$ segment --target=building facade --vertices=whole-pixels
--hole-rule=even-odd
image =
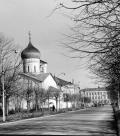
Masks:
[[[108,90],[107,92],[106,89],[102,87],[103,88],[97,87],[99,88],[90,88],[82,89],[80,90],[81,96],[82,97],[86,97],[90,98],[90,99],[92,103],[96,103],[99,104],[97,103],[106,104],[110,102]]]

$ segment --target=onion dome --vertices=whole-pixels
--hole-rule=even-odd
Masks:
[[[22,51],[21,56],[22,59],[35,58],[41,59],[40,58],[40,51],[32,45],[31,41],[30,32],[29,35],[29,43],[27,47]]]

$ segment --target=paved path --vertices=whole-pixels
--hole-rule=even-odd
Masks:
[[[98,108],[94,108],[85,110],[78,111],[65,113],[53,116],[38,118],[31,119],[29,120],[19,121],[12,123],[8,123],[1,125],[0,126],[0,134],[19,134],[28,135],[26,134],[35,135],[79,135],[84,136],[82,135],[103,136],[115,136],[113,120],[112,115],[112,110],[110,106],[108,105],[103,107]]]

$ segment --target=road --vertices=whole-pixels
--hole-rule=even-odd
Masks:
[[[45,117],[41,117],[27,120],[17,121],[16,122],[0,124],[0,134],[12,134],[31,135],[79,135],[84,136],[82,135],[103,136],[115,136],[114,125],[113,119],[112,116],[112,110],[110,105],[109,105],[101,107],[89,109],[76,111],[72,112],[65,113],[49,116]]]

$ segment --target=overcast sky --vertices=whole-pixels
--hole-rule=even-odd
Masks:
[[[80,82],[80,84],[81,88],[90,87],[96,87],[94,83],[94,81],[89,78],[88,79],[89,73],[85,68],[83,69],[80,68],[83,63],[83,61],[81,64],[81,60],[71,59],[62,55],[62,53],[68,54],[68,51],[66,50],[62,47],[60,47],[60,41],[64,39],[62,33],[68,33],[69,31],[69,27],[67,27],[73,23],[66,17],[61,14],[61,11],[58,11],[53,14],[49,17],[50,14],[55,7],[56,5],[56,0],[0,0],[0,31],[2,32],[7,36],[14,38],[15,42],[18,44],[21,49],[25,48],[28,44],[28,31],[31,31],[33,45],[39,49],[41,53],[41,59],[48,62],[48,72],[50,72],[56,75],[56,76],[60,74],[60,73],[65,71],[66,75],[61,75],[60,77],[71,82],[73,78],[76,82]]]

